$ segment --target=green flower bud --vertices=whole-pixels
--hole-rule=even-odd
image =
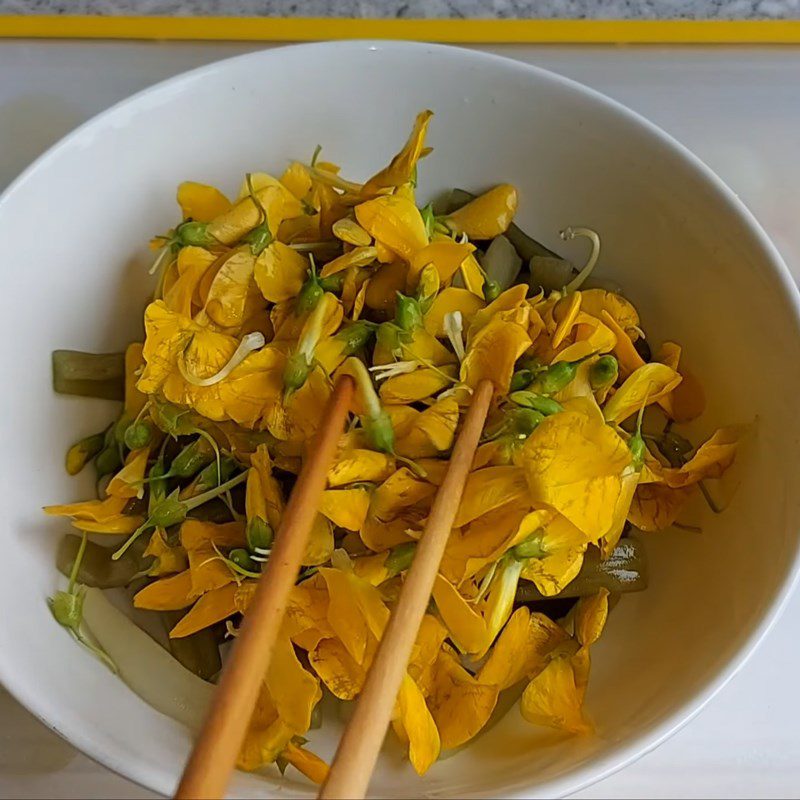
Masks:
[[[236,548],[229,552],[228,557],[232,562],[241,568],[248,571],[255,572],[259,572],[259,566],[251,557],[247,550],[243,548]]]
[[[591,365],[589,372],[589,378],[590,384],[593,390],[598,390],[610,386],[617,380],[618,374],[618,363],[616,358],[611,355],[604,355]]]
[[[491,302],[497,298],[501,293],[501,289],[499,283],[493,280],[488,279],[484,281],[483,288],[483,295],[486,302]]]
[[[417,542],[409,542],[394,547],[389,553],[384,563],[384,566],[390,576],[395,576],[406,570],[410,567],[414,557],[417,545]]]
[[[563,407],[556,401],[551,398],[540,395],[527,391],[520,391],[509,394],[509,399],[514,403],[519,406],[533,409],[546,416],[554,414],[563,411]]]
[[[284,387],[287,392],[292,392],[302,387],[306,381],[311,370],[311,366],[303,353],[298,352],[290,356],[287,360],[284,370],[283,377]]]
[[[511,392],[515,392],[527,388],[534,378],[534,373],[528,369],[519,369],[513,373],[509,388]]]
[[[272,528],[262,517],[255,517],[248,522],[246,529],[246,535],[249,551],[254,552],[257,550],[265,551],[271,549],[274,539],[274,533]]]
[[[410,332],[423,325],[423,318],[419,303],[415,298],[404,295],[398,291],[397,295],[395,319],[398,326],[404,331]]]
[[[152,441],[153,435],[153,431],[150,425],[146,422],[139,421],[130,425],[125,432],[124,437],[124,443],[127,448],[131,450],[136,450],[145,447]]]

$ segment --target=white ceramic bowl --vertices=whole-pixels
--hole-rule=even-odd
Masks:
[[[676,338],[707,388],[710,401],[702,432],[719,423],[758,421],[758,431],[739,469],[739,489],[725,514],[704,520],[704,534],[674,532],[645,536],[652,566],[650,590],[620,602],[594,655],[588,707],[599,727],[596,738],[563,739],[529,727],[513,709],[498,727],[463,751],[435,765],[423,782],[392,752],[384,756],[371,788],[381,796],[553,796],[583,787],[648,751],[684,723],[734,674],[778,615],[798,568],[800,348],[798,292],[777,253],[748,211],[705,166],[661,131],[615,102],[561,77],[509,60],[458,49],[416,44],[346,42],[269,50],[208,66],[146,90],[82,126],[35,163],[0,200],[0,240],[3,244],[2,314],[3,576],[0,583],[0,678],[13,694],[46,723],[99,762],[163,794],[172,791],[191,742],[185,730],[144,703],[55,626],[44,600],[60,583],[52,562],[55,543],[64,526],[42,518],[41,504],[89,496],[91,479],[69,480],[62,470],[63,451],[78,435],[93,432],[112,418],[109,404],[53,396],[49,374],[50,350],[61,347],[113,352],[140,334],[141,309],[148,292],[146,241],[175,220],[174,189],[188,177],[234,190],[244,171],[261,168],[279,172],[289,157],[308,157],[317,143],[354,178],[367,177],[401,144],[418,109],[435,109],[429,140],[436,152],[419,169],[425,193],[456,185],[473,189],[508,180],[521,188],[519,221],[524,229],[580,259],[581,243],[559,244],[556,232],[570,223],[592,226],[603,236],[601,272],[618,280],[638,305],[651,339]],[[231,791],[238,796],[310,794],[308,784],[239,773]],[[313,736],[322,753],[332,752],[338,731]]]

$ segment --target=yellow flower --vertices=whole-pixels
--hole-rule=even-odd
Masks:
[[[581,291],[582,297],[581,310],[599,320],[603,320],[603,311],[609,314],[621,329],[625,331],[628,336],[634,340],[639,337],[638,327],[640,323],[639,315],[634,306],[620,294],[601,289],[585,289]]]
[[[527,316],[524,320],[525,325],[498,315],[479,331],[470,342],[460,372],[461,381],[474,390],[482,380],[489,379],[499,394],[507,394],[516,361],[532,344],[527,332]]]
[[[607,425],[593,401],[581,397],[567,402],[565,411],[545,418],[528,438],[520,454],[521,465],[526,473],[531,501],[546,504],[563,515],[592,541],[596,541],[611,528],[615,505],[622,490],[621,476],[632,460],[626,442]]]
[[[454,523],[454,527],[460,527],[493,510],[512,502],[518,502],[529,494],[525,471],[515,466],[488,467],[471,472],[467,479],[462,498]]]
[[[230,201],[218,190],[211,186],[194,182],[188,181],[180,184],[177,191],[177,201],[181,208],[184,219],[190,219],[201,222],[207,222],[220,215],[227,212],[231,207]]]
[[[326,517],[336,526],[353,531],[361,530],[368,512],[370,501],[369,492],[361,488],[352,489],[336,489],[324,491],[320,499],[319,512]]]
[[[679,423],[691,421],[702,414],[706,406],[705,396],[702,386],[694,374],[684,366],[679,366],[681,355],[681,347],[674,342],[664,342],[655,357],[656,361],[666,364],[677,371],[682,377],[681,383],[675,388],[669,396],[669,404],[668,413],[674,421]]]
[[[562,515],[557,514],[540,529],[540,538],[536,539],[543,555],[526,560],[522,573],[522,577],[533,582],[541,593],[546,596],[557,595],[575,578],[580,570],[589,541],[585,535]],[[537,519],[533,525],[521,526],[529,532],[529,536],[535,535],[539,526]]]
[[[187,520],[181,527],[181,543],[188,556],[191,579],[191,587],[190,596],[195,598],[231,583],[235,580],[234,572],[221,560],[215,548],[226,549],[246,546],[244,526],[241,522],[218,524],[196,520]]]
[[[590,646],[596,642],[603,630],[608,614],[608,591],[602,588],[596,595],[581,598],[574,611],[574,639],[555,650],[544,668],[528,683],[521,700],[520,709],[524,718],[530,722],[576,734],[589,734],[593,730],[582,709],[588,682],[590,664]]]
[[[379,267],[372,275],[365,291],[364,303],[368,308],[378,311],[389,312],[394,308],[397,292],[404,290],[407,281],[408,267],[406,263],[401,260],[395,260],[393,256],[390,261]]]
[[[429,244],[424,222],[418,209],[412,202],[404,198],[392,195],[378,197],[355,206],[355,215],[358,222],[375,240],[380,242],[406,261],[410,261],[416,252]]]
[[[411,260],[408,278],[408,288],[415,288],[418,277],[426,265],[432,264],[435,268],[442,284],[448,283],[475,250],[475,246],[469,243],[458,243],[448,237],[432,240],[432,242],[415,252]]]
[[[209,288],[203,311],[195,320],[203,325],[206,317],[222,329],[239,328],[245,320],[265,307],[264,301],[253,281],[256,259],[248,247],[235,250],[221,263]]]
[[[262,214],[259,207],[249,195],[239,200],[228,210],[214,217],[208,224],[207,233],[222,245],[232,245],[262,221]],[[268,185],[255,191],[255,197],[266,212],[268,226],[270,231],[276,232],[287,215],[284,208],[286,195],[290,196],[283,186]]]
[[[293,218],[304,214],[303,206],[288,186],[269,174],[261,172],[255,172],[249,174],[249,185],[246,177],[242,182],[237,199],[241,200],[250,197],[250,187],[260,197],[263,192],[271,187],[278,191],[282,201],[281,207],[283,218]],[[274,233],[279,228],[270,226],[270,230]]]
[[[390,476],[395,470],[394,459],[390,455],[370,450],[354,448],[356,449],[347,449],[339,453],[328,471],[328,485],[332,488],[358,482],[381,482]]]
[[[186,570],[188,565],[187,554],[182,546],[172,546],[167,542],[165,531],[160,528],[156,528],[151,535],[148,545],[143,554],[145,557],[150,556],[154,557],[155,561],[148,574],[152,576],[161,576],[174,574]]]
[[[144,366],[143,343],[133,342],[125,349],[125,379],[124,402],[124,412],[127,417],[132,420],[138,416],[147,402],[147,397],[136,388],[139,372]]]
[[[361,691],[366,677],[366,669],[351,656],[342,642],[336,638],[322,638],[308,653],[309,661],[312,667],[331,693],[340,700],[354,700]]]
[[[361,194],[365,197],[373,196],[383,189],[397,187],[409,182],[413,176],[416,165],[422,154],[428,126],[433,113],[429,110],[424,110],[417,115],[411,134],[401,150],[392,159],[389,165],[370,178],[361,188]]]
[[[474,576],[484,568],[494,563],[511,547],[519,541],[520,524],[528,513],[527,507],[518,498],[485,513],[462,528],[454,528],[449,537],[440,567],[441,574],[458,587],[466,580]],[[548,511],[540,511],[543,521],[553,514]]]
[[[407,741],[409,746],[409,760],[417,773],[423,775],[438,758],[441,747],[439,732],[421,691],[411,677],[406,673],[397,698],[393,727],[403,741]]]
[[[526,304],[527,285],[516,284],[500,294],[496,299],[474,314],[469,320],[469,326],[467,330],[467,340],[468,346],[481,330],[497,315],[503,312],[516,310]]]
[[[204,593],[194,604],[187,614],[181,619],[169,633],[170,638],[183,638],[211,626],[228,618],[237,612],[236,597],[237,583],[229,583],[220,587]]]
[[[280,756],[313,782],[319,785],[323,784],[327,778],[329,772],[329,768],[326,762],[307,749],[296,745],[290,741],[282,752]]]
[[[295,250],[278,241],[272,241],[255,260],[254,267],[254,279],[264,298],[273,303],[279,303],[294,297],[300,292],[309,270],[309,263],[307,259]]]
[[[387,405],[396,404],[406,404],[426,399],[453,385],[455,381],[456,369],[455,365],[444,365],[438,368],[422,367],[409,373],[396,375],[385,380],[380,386],[379,393],[382,402]]]
[[[144,490],[144,482],[150,450],[149,446],[130,452],[126,458],[125,464],[121,470],[114,475],[106,489],[108,495],[128,500],[135,497],[142,498]]]
[[[693,491],[691,486],[675,488],[665,485],[653,483],[639,484],[636,489],[626,518],[637,528],[643,531],[655,531],[667,528],[674,522]]]
[[[284,506],[283,494],[280,486],[272,473],[272,463],[267,446],[262,444],[258,446],[255,452],[251,457],[251,467],[248,473],[246,488],[245,507],[248,522],[258,518],[262,519],[272,527],[273,532],[277,531],[283,514]]]
[[[481,240],[490,239],[505,232],[511,223],[517,210],[518,196],[516,188],[509,184],[500,184],[466,204],[448,216],[448,223],[456,232],[466,233],[470,239]]]
[[[165,288],[163,300],[168,309],[186,317],[193,316],[194,306],[201,306],[199,288],[201,281],[212,268],[215,263],[219,260],[220,256],[200,247],[188,246],[180,249],[177,256],[176,264],[178,277],[169,288]]]
[[[554,349],[558,348],[572,329],[575,324],[581,308],[582,297],[581,292],[574,292],[558,301],[553,308],[553,317],[557,324],[552,336],[551,344]]]
[[[325,264],[320,273],[321,277],[327,277],[349,269],[353,267],[364,267],[373,263],[377,257],[376,247],[368,246],[361,247],[355,247],[349,251]]]
[[[407,428],[402,434],[395,425],[395,450],[398,455],[413,459],[436,456],[449,450],[452,446],[459,417],[459,405],[453,398],[446,398],[436,402],[424,411],[415,413]]]
[[[594,317],[581,311],[576,316],[572,330],[574,337],[574,342],[559,350],[553,361],[577,361],[590,355],[607,353],[613,350],[617,341],[617,337],[609,327]]]
[[[502,691],[540,672],[546,663],[546,659],[554,649],[568,640],[569,636],[563,628],[544,614],[531,612],[524,606],[516,610],[509,620],[477,676],[482,683],[495,685]]]
[[[195,599],[191,596],[192,582],[191,570],[187,569],[172,576],[155,581],[146,586],[134,595],[133,602],[134,607],[143,609],[163,611],[170,610],[178,610],[189,607]]]
[[[648,405],[658,401],[667,396],[681,381],[681,377],[676,371],[664,364],[652,362],[640,367],[631,374],[608,401],[602,411],[606,421],[620,423],[641,409],[642,405]]]
[[[472,319],[473,315],[485,306],[484,301],[468,290],[455,287],[447,287],[438,294],[424,318],[424,326],[426,331],[439,338],[445,338],[447,334],[444,327],[445,316],[449,313],[460,312],[464,321]]]
[[[112,522],[123,516],[122,512],[128,502],[128,498],[110,496],[103,500],[91,500],[68,504],[51,505],[44,507],[44,512],[49,515],[70,517],[77,521],[88,521],[100,523]]]
[[[470,740],[484,727],[496,705],[499,690],[496,685],[488,684],[468,673],[461,665],[456,657],[446,650],[441,650],[434,671],[433,682],[428,700],[428,706],[439,733],[442,749],[451,749],[459,746]]]
[[[553,657],[544,669],[529,682],[524,691],[520,703],[521,714],[528,722],[558,729],[574,734],[587,734],[593,730],[583,714],[581,693],[578,684],[575,663],[569,654],[563,652]]]

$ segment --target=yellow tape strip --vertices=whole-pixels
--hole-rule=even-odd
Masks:
[[[455,43],[606,44],[800,44],[800,20],[776,21],[657,20],[653,21],[623,20],[562,20],[402,19],[181,17],[21,16],[0,16],[0,38],[26,38],[273,41],[309,41],[335,39],[397,39]]]

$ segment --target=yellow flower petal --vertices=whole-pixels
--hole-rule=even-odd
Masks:
[[[386,380],[380,385],[379,394],[382,402],[386,404],[406,404],[426,399],[453,385],[455,381],[456,369],[454,365],[444,365],[437,368],[424,367],[409,373],[397,375]]]
[[[100,522],[91,520],[77,519],[72,522],[72,526],[77,529],[90,533],[107,534],[131,534],[145,521],[143,516],[135,515],[133,516],[120,516]]]
[[[628,514],[628,520],[636,527],[644,531],[654,531],[668,528],[676,519],[692,492],[692,487],[673,488],[666,485],[649,483],[639,485],[636,490]]]
[[[530,612],[527,607],[521,607],[514,612],[493,647],[488,658],[479,672],[478,677],[482,683],[496,685],[502,691],[541,671],[550,653],[558,646],[569,640],[569,636],[566,631],[544,614]]]
[[[208,223],[208,233],[223,245],[232,245],[262,221],[262,212],[250,196],[246,196],[239,200],[227,211],[218,215]],[[269,185],[255,191],[257,199],[266,212],[268,228],[274,232],[278,231],[281,223],[285,217],[290,215],[284,209],[286,196],[291,197],[291,202],[297,202],[283,186]],[[290,207],[289,211],[295,210]]]
[[[319,512],[329,519],[336,526],[353,531],[360,530],[366,518],[370,502],[369,492],[364,489],[337,489],[324,491],[320,499]]]
[[[231,207],[230,201],[217,189],[211,186],[190,181],[179,184],[177,192],[177,201],[181,208],[184,219],[190,219],[200,222],[207,222],[221,214],[227,212]]]
[[[696,376],[684,366],[679,366],[681,351],[680,346],[672,342],[664,342],[654,359],[666,364],[679,372],[682,378],[680,383],[669,396],[669,403],[666,409],[670,417],[676,422],[681,423],[690,421],[700,416],[705,409],[706,403],[705,396],[702,386]]]
[[[470,473],[465,485],[463,496],[453,527],[460,527],[497,508],[527,496],[528,490],[525,472],[515,466],[499,466],[497,467],[487,467]]]
[[[453,443],[459,418],[459,405],[453,398],[446,398],[435,403],[424,411],[416,415],[411,430],[401,437],[396,432],[395,449],[399,455],[413,459],[436,456],[450,449]]]
[[[449,215],[448,222],[456,231],[466,233],[470,239],[481,240],[490,239],[505,232],[513,220],[518,204],[518,196],[516,188],[509,184],[500,184],[471,201],[456,211]]]
[[[297,295],[305,282],[310,265],[307,258],[295,250],[278,241],[272,241],[257,258],[254,265],[254,279],[263,296],[270,302],[277,303],[287,300]]]
[[[127,498],[110,496],[103,500],[91,500],[68,504],[52,505],[44,507],[44,512],[49,515],[58,516],[67,516],[77,520],[82,520],[98,522],[107,522],[118,518],[127,504]]]
[[[526,561],[522,573],[522,577],[533,582],[541,593],[546,596],[554,596],[561,592],[577,575],[583,563],[584,556],[589,542],[585,535],[562,515],[557,515],[542,528],[540,544],[543,554],[541,558],[532,558]]]
[[[270,663],[265,682],[272,697],[279,717],[284,724],[298,734],[304,734],[310,727],[312,711],[322,695],[318,679],[302,666],[296,655],[294,647],[284,629],[282,628],[272,649]]]
[[[186,552],[182,546],[172,546],[168,543],[163,529],[157,528],[151,535],[148,545],[143,554],[145,557],[151,556],[157,559],[148,574],[159,577],[185,571],[189,565]]]
[[[587,722],[582,709],[582,691],[576,684],[576,676],[571,658],[567,654],[555,656],[542,671],[530,681],[523,693],[520,703],[520,709],[524,718],[532,723],[558,729],[575,734],[585,734],[591,732],[591,725]]]
[[[580,312],[582,296],[580,292],[575,292],[558,301],[553,309],[553,316],[557,324],[552,336],[552,348],[558,348],[572,329]]]
[[[616,293],[601,289],[582,290],[582,311],[602,321],[604,311],[611,316],[618,326],[632,338],[638,338],[639,334],[637,329],[640,323],[639,315],[634,306],[622,296]]]
[[[396,702],[394,725],[400,736],[409,743],[409,760],[417,773],[423,775],[438,758],[441,747],[440,738],[436,725],[419,688],[410,676],[406,673]]]
[[[322,514],[317,514],[312,525],[310,536],[302,562],[304,566],[316,566],[329,561],[334,549],[334,538],[331,524]]]
[[[249,197],[251,188],[260,198],[262,192],[270,187],[277,190],[282,200],[282,213],[285,218],[293,218],[304,214],[303,207],[299,200],[284,182],[264,172],[250,173],[250,185],[245,178],[242,182],[238,196],[240,200]],[[277,227],[270,226],[270,231],[277,232]]]
[[[191,594],[191,573],[189,569],[167,578],[162,578],[146,586],[134,595],[133,602],[134,607],[143,609],[163,611],[172,610],[178,610],[190,606],[194,600]]]
[[[427,245],[428,241],[424,223],[417,207],[410,201],[404,198],[392,195],[387,195],[370,200],[355,206],[355,215],[358,222],[373,238],[382,243],[405,260],[410,261],[415,253]]]
[[[485,683],[469,674],[460,664],[456,658],[446,651],[441,651],[436,665],[431,692],[427,702],[439,732],[442,749],[450,749],[460,746],[474,737],[486,724],[497,702],[498,686]]]
[[[447,314],[458,311],[461,315],[465,324],[481,309],[485,306],[484,301],[468,290],[455,287],[447,287],[439,293],[424,318],[424,324],[426,331],[439,338],[445,338],[447,334],[444,328],[444,319]]]
[[[328,485],[332,488],[358,482],[381,482],[394,473],[394,459],[387,454],[365,449],[351,449],[341,452],[328,470]]]
[[[435,240],[416,252],[412,258],[409,271],[409,287],[413,288],[424,267],[431,264],[435,267],[442,284],[446,283],[451,280],[464,262],[475,251],[475,246],[467,242],[462,244],[455,242],[452,238],[447,238]]]
[[[482,380],[489,379],[499,394],[507,393],[516,361],[532,343],[527,331],[527,325],[521,325],[516,322],[495,317],[475,335],[468,347],[460,372],[461,381],[474,390]]]
[[[432,595],[440,615],[448,629],[451,637],[461,651],[468,653],[478,653],[484,649],[487,635],[487,629],[485,621],[480,612],[472,605],[468,603],[455,587],[441,575],[437,575]]]
[[[326,762],[307,749],[297,746],[290,741],[287,746],[283,751],[281,755],[285,760],[313,782],[319,786],[324,783],[329,773],[329,768]]]
[[[170,638],[180,638],[191,635],[231,616],[237,612],[235,597],[238,586],[234,583],[230,583],[221,587],[203,594],[194,604],[190,610],[169,633]]]
[[[266,445],[259,445],[251,459],[251,467],[248,473],[245,503],[246,514],[248,521],[259,517],[268,523],[272,528],[274,532],[278,530],[283,513],[284,507],[283,493],[279,484],[272,473],[272,462]]]
[[[377,258],[377,251],[375,247],[369,246],[357,247],[330,261],[324,265],[320,273],[321,277],[328,277],[353,267],[364,267],[373,263]]]
[[[426,110],[417,115],[411,134],[401,150],[392,159],[389,165],[370,178],[363,186],[360,194],[366,198],[377,194],[381,189],[397,187],[407,183],[411,180],[417,163],[422,153],[428,126],[434,112]]]
[[[515,284],[501,294],[493,301],[477,312],[468,320],[469,324],[467,331],[467,343],[470,344],[480,331],[484,327],[497,315],[503,312],[516,310],[525,305],[528,286],[523,284]]]
[[[378,311],[389,312],[394,308],[397,292],[405,289],[408,272],[408,267],[405,262],[392,258],[391,262],[383,264],[371,277],[365,293],[365,304],[368,308]]]
[[[115,474],[109,483],[106,490],[108,495],[120,498],[129,499],[143,496],[144,490],[143,480],[145,479],[150,449],[149,446],[130,452],[126,458],[125,464],[121,470]]]
[[[326,638],[319,641],[316,645],[308,654],[310,663],[317,674],[334,696],[342,700],[352,700],[360,693],[366,678],[366,669],[355,660],[340,640],[335,638]]]
[[[631,374],[608,401],[603,410],[606,421],[620,423],[633,414],[638,412],[643,405],[649,405],[667,396],[681,381],[681,375],[666,365],[654,361],[640,367]]]
[[[581,646],[588,647],[595,643],[599,638],[605,626],[609,612],[608,601],[609,593],[607,589],[601,588],[596,594],[580,598],[576,606],[574,615],[575,637]]]
[[[520,462],[526,474],[531,500],[545,504],[560,512],[592,541],[596,541],[611,528],[615,505],[622,489],[621,475],[631,462],[630,452],[626,444],[604,421],[591,400],[577,398],[568,402],[566,410],[545,418],[528,438],[520,454]]]

